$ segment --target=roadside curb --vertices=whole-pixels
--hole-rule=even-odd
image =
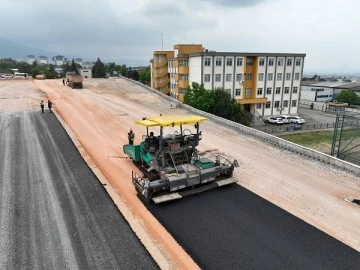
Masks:
[[[67,133],[82,157],[86,163],[99,180],[103,187],[109,195],[120,212],[122,214],[137,237],[141,242],[147,251],[161,269],[177,269],[175,263],[171,260],[166,252],[161,249],[161,247],[155,244],[156,240],[149,234],[142,224],[141,220],[135,217],[120,196],[113,188],[103,173],[99,170],[91,159],[85,148],[81,144],[78,140],[76,136],[66,122],[56,110],[53,110],[53,112]]]

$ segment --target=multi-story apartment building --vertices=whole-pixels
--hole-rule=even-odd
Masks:
[[[54,56],[52,59],[54,65],[58,67],[63,65],[65,61],[65,60],[64,56],[60,55],[56,55],[58,56]]]
[[[36,56],[34,55],[27,55],[27,60],[25,61],[29,64],[34,64],[32,63],[36,61]]]
[[[48,57],[46,56],[39,56],[37,60],[39,64],[46,64],[44,65],[48,64]]]
[[[168,59],[169,94],[182,101],[187,86],[193,82],[204,84],[205,89],[211,89],[222,88],[228,91],[237,102],[242,105],[245,110],[265,116],[284,114],[296,114],[298,111],[298,107],[300,95],[300,87],[303,69],[305,54],[265,53],[243,53],[217,52],[204,50],[201,45],[175,45],[174,57]],[[197,46],[198,52],[191,51],[191,52],[180,50],[183,46]],[[157,72],[152,72],[152,80],[155,73]],[[159,54],[162,52],[155,52]]]

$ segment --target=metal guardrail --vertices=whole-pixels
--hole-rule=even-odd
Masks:
[[[360,176],[360,166],[347,162],[326,154],[317,151],[285,140],[264,132],[237,123],[202,111],[199,110],[182,103],[179,101],[169,96],[163,94],[158,91],[131,79],[127,78],[123,78],[132,82],[169,101],[172,103],[178,104],[179,107],[182,107],[193,113],[206,117],[212,121],[217,124],[226,126],[231,128],[247,136],[250,136],[263,141],[274,146],[297,154],[308,158],[313,159],[339,169],[341,169],[350,173]]]

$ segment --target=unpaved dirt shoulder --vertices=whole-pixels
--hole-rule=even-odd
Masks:
[[[137,197],[131,182],[131,170],[136,170],[131,161],[121,160],[110,157],[123,156],[122,145],[127,143],[126,134],[129,128],[138,117],[138,112],[132,108],[133,104],[121,103],[112,103],[112,98],[97,99],[98,94],[94,95],[89,89],[75,90],[62,86],[61,81],[45,81],[37,81],[36,85],[53,101],[54,109],[62,119],[64,126],[71,130],[72,137],[77,139],[76,144],[91,168],[100,175],[100,181],[104,181],[112,198],[139,238],[162,269],[198,269],[199,267],[177,242],[151,214]],[[140,134],[140,130],[135,130],[136,134]]]

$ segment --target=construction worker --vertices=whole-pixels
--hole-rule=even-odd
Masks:
[[[40,103],[40,104],[42,112],[43,114],[44,112],[44,103],[42,99]]]
[[[52,103],[49,99],[48,101],[48,108],[50,113],[52,113]]]
[[[132,130],[131,128],[129,133],[128,134],[128,138],[130,146],[131,145],[133,145],[135,136],[135,134]]]

